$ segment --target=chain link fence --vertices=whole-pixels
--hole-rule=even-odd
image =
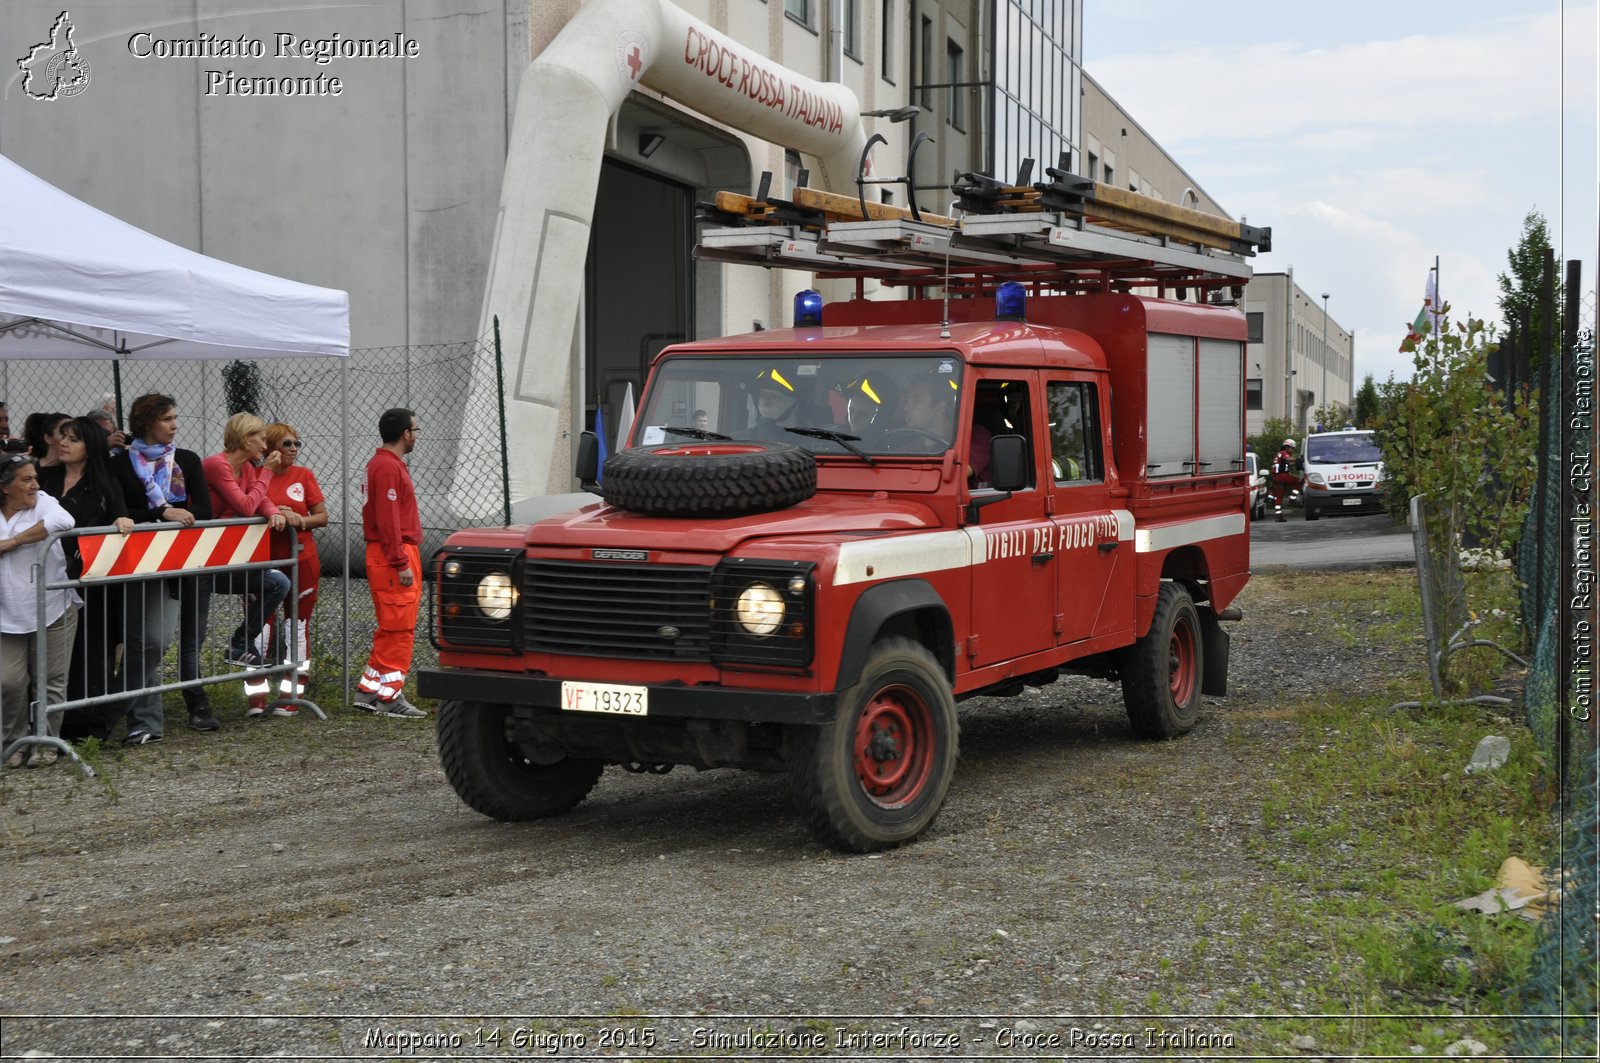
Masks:
[[[1430,682],[1434,702],[1408,701],[1391,706],[1391,710],[1424,708],[1428,703],[1506,705],[1511,700],[1503,696],[1481,693],[1446,700],[1452,686],[1448,670],[1451,656],[1459,651],[1476,647],[1492,648],[1519,665],[1526,666],[1528,662],[1491,640],[1471,637],[1477,621],[1469,607],[1467,584],[1456,548],[1454,523],[1447,513],[1434,513],[1437,502],[1421,494],[1410,498],[1409,523],[1412,532]]]
[[[1539,478],[1517,560],[1525,625],[1534,646],[1524,697],[1528,724],[1555,778],[1563,822],[1559,857],[1546,880],[1561,889],[1561,905],[1542,922],[1537,952],[1520,996],[1521,1011],[1531,1017],[1517,1024],[1518,1051],[1529,1055],[1592,1058],[1597,1041],[1597,963],[1597,883],[1600,879],[1600,813],[1593,708],[1594,609],[1571,594],[1577,574],[1594,571],[1594,337],[1596,325],[1596,293],[1582,291],[1578,263],[1569,263],[1558,318],[1554,261],[1548,261],[1540,328],[1523,321],[1518,332],[1552,337],[1542,351],[1513,351],[1507,366],[1522,365],[1541,395]],[[1591,519],[1574,519],[1584,499]],[[1589,707],[1583,715],[1572,711],[1581,704]]]
[[[492,400],[473,403],[470,383],[476,369],[504,380],[495,336],[477,340],[456,343],[353,349],[348,359],[288,358],[243,363],[182,360],[62,361],[0,360],[0,401],[6,402],[13,433],[20,435],[28,412],[83,414],[111,395],[118,405],[120,425],[134,397],[152,391],[172,395],[179,405],[178,445],[204,456],[221,451],[224,423],[232,413],[245,408],[267,420],[289,423],[304,443],[299,460],[316,474],[327,497],[330,524],[315,533],[324,571],[317,611],[311,626],[314,687],[311,695],[341,704],[346,693],[335,689],[346,657],[340,614],[345,551],[343,513],[348,513],[351,577],[348,600],[349,652],[358,673],[376,624],[364,577],[360,487],[366,463],[378,445],[377,420],[385,409],[402,406],[415,410],[422,433],[409,461],[424,529],[423,557],[427,559],[448,534],[463,526],[509,523],[510,503],[506,471],[507,447],[502,410]],[[426,631],[428,609],[425,601],[418,624],[416,666],[437,662]]]

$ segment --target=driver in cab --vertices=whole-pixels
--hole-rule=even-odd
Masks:
[[[902,413],[905,425],[928,439],[918,440],[910,450],[931,451],[947,447],[954,434],[957,392],[958,384],[949,377],[930,375],[916,378],[908,385],[902,406]],[[991,459],[991,433],[985,428],[974,423],[968,457],[968,477],[970,485],[988,482]]]

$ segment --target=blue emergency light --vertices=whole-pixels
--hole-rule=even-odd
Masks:
[[[794,304],[794,327],[821,326],[822,320],[823,298],[818,290],[808,289],[796,294]]]
[[[998,320],[1008,320],[1021,321],[1025,319],[1026,290],[1022,283],[1015,281],[1007,281],[1000,285],[996,294],[996,316]]]

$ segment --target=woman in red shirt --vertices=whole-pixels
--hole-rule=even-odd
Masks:
[[[229,417],[224,430],[224,452],[205,458],[202,464],[210,494],[213,518],[265,517],[272,532],[287,526],[287,520],[267,498],[267,491],[279,467],[281,459],[266,454],[265,423],[253,413],[241,412]],[[277,569],[255,569],[219,573],[212,578],[214,593],[242,596],[245,616],[230,638],[226,661],[249,669],[269,665],[271,659],[258,651],[255,645],[265,623],[290,591],[289,579]]]
[[[313,471],[299,462],[305,442],[290,424],[279,422],[267,426],[265,436],[267,458],[277,457],[277,470],[268,488],[267,497],[285,518],[289,528],[273,535],[272,557],[289,559],[292,533],[299,540],[298,600],[284,602],[283,611],[286,620],[292,613],[297,621],[294,647],[285,646],[286,659],[299,662],[294,677],[285,676],[280,679],[281,697],[303,698],[310,668],[309,623],[317,601],[321,567],[313,530],[328,525],[324,494]],[[245,684],[249,700],[248,714],[255,717],[264,713],[269,690],[267,683]],[[276,617],[269,617],[258,645],[260,650],[274,645]],[[273,711],[283,713],[285,706]]]

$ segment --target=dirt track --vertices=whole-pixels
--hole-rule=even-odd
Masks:
[[[490,822],[463,807],[445,782],[433,752],[431,725],[335,714],[330,721],[227,722],[220,735],[176,734],[163,745],[106,757],[101,781],[83,781],[67,768],[10,773],[0,783],[4,852],[0,993],[4,1014],[228,1016],[161,1020],[7,1020],[0,1050],[145,1055],[362,1053],[366,1031],[579,1030],[596,1049],[595,1020],[528,1021],[531,1016],[626,1015],[629,1030],[673,1028],[642,1016],[760,1014],[798,1018],[823,1015],[939,1015],[917,1029],[959,1029],[964,1051],[979,1051],[996,1028],[953,1016],[1045,1016],[1215,1011],[1227,990],[1264,974],[1256,959],[1272,925],[1241,918],[1269,888],[1295,893],[1248,853],[1268,782],[1293,768],[1276,755],[1298,726],[1279,699],[1349,654],[1346,645],[1298,630],[1296,597],[1271,576],[1251,583],[1234,636],[1231,697],[1208,706],[1192,735],[1167,744],[1134,741],[1114,686],[1074,679],[1013,699],[962,703],[962,759],[946,810],[922,842],[876,857],[841,857],[824,851],[802,830],[777,777],[725,772],[637,776],[610,769],[591,798],[567,817],[523,826]],[[1080,1037],[1130,1034],[1148,1023],[1084,1019]],[[1368,667],[1397,668],[1414,654],[1407,648],[1373,654]],[[1174,1029],[1219,1032],[1211,1020],[1163,1020]],[[404,1024],[304,1017],[410,1015]],[[1273,987],[1285,1010],[1298,998],[1293,977]]]

